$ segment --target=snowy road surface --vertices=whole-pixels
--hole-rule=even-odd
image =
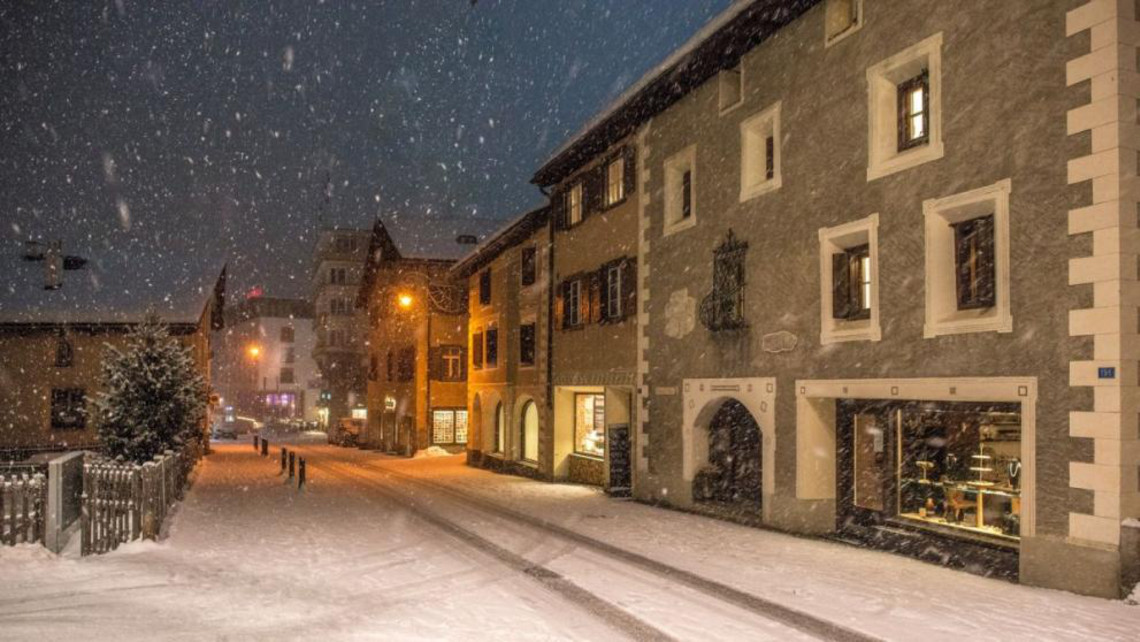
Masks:
[[[298,446],[310,460],[310,487],[302,493],[282,483],[276,463],[256,456],[249,445],[229,445],[207,459],[163,542],[133,544],[103,557],[53,556],[36,548],[0,549],[0,640],[271,639],[613,639],[790,640],[822,638],[1064,640],[1137,640],[1140,607],[988,580],[878,552],[797,538],[608,498],[591,488],[540,483],[466,468],[459,457],[398,460],[364,452],[324,446]]]

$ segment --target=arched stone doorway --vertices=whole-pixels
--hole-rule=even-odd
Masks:
[[[747,378],[725,379],[687,379],[683,381],[682,479],[691,491],[697,491],[695,483],[698,471],[709,465],[712,430],[715,424],[732,424],[731,420],[741,412],[737,405],[746,410],[757,430],[756,442],[741,445],[758,448],[760,453],[758,471],[761,480],[759,490],[762,501],[750,505],[759,507],[764,521],[769,521],[773,504],[772,499],[775,487],[776,420],[775,416],[776,382],[774,378]],[[687,500],[698,501],[694,493]],[[726,406],[725,415],[717,417]]]
[[[756,420],[744,405],[735,399],[728,399],[717,410],[708,424],[708,452],[706,464],[697,471],[693,481],[693,501],[739,504],[760,507],[762,502],[762,433]]]
[[[521,458],[526,461],[537,462],[539,457],[539,414],[537,404],[532,400],[527,400],[524,405],[521,414],[520,438],[521,444]]]

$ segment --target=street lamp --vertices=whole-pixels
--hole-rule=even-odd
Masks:
[[[250,344],[247,348],[246,352],[250,359],[255,360],[259,359],[261,352],[261,350],[259,346],[255,344]]]
[[[397,303],[401,308],[405,309],[409,309],[414,302],[413,297],[409,294],[403,293],[398,295],[397,299]]]

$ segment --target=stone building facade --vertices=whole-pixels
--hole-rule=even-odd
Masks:
[[[458,262],[452,271],[455,280],[467,283],[469,376],[467,388],[471,433],[467,451],[470,463],[486,468],[549,480],[554,476],[554,443],[550,429],[550,335],[553,309],[550,294],[550,209],[545,207],[528,212],[482,243],[479,248]]]
[[[900,6],[858,0],[738,3],[634,88],[574,145],[583,150],[631,135],[637,142],[640,281],[639,400],[644,411],[636,435],[636,497],[803,533],[841,536],[953,566],[1086,593],[1118,596],[1132,562],[1120,521],[1140,515],[1136,356],[1136,33],[1132,2],[979,1],[970,11],[932,0]]]

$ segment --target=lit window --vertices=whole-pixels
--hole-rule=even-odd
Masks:
[[[463,410],[432,410],[432,443],[437,444],[466,444],[468,429],[467,412]]]
[[[879,317],[878,262],[878,214],[873,214],[865,218],[834,227],[819,230],[821,279],[821,345],[849,341],[877,341],[881,339],[881,326]]]
[[[854,320],[871,318],[871,265],[869,244],[862,244],[832,255],[833,276],[832,274],[833,297],[832,316],[836,319]]]
[[[898,86],[899,119],[899,133],[898,150],[903,151],[927,143],[929,139],[928,123],[929,117],[929,82],[928,73],[924,70],[921,74],[904,82]]]
[[[576,225],[582,221],[583,211],[583,187],[581,183],[577,183],[565,194],[566,201],[565,206],[568,226],[572,226]]]
[[[588,394],[580,393],[575,395],[575,453],[599,457],[603,457],[605,453],[605,396],[601,394]]]
[[[624,169],[625,163],[624,158],[620,157],[608,163],[606,170],[606,202],[607,206],[611,206],[620,202],[625,198],[624,189]]]

